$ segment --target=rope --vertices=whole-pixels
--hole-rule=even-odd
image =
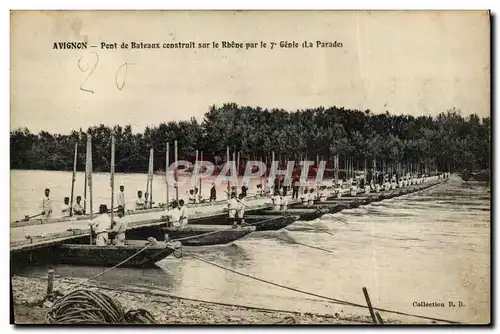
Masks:
[[[118,291],[144,295],[165,297],[202,303],[231,307],[235,307],[267,312],[273,312],[288,313],[298,315],[308,315],[326,318],[333,318],[334,316],[330,314],[325,314],[310,312],[297,311],[263,307],[221,302],[207,300],[173,295],[161,289],[155,289],[153,290],[139,286],[130,285],[124,286],[109,285],[98,283],[100,284],[91,284],[91,286],[102,290]],[[20,277],[24,277],[41,279],[45,279],[47,277],[27,275],[19,275]],[[170,301],[151,299],[151,301],[170,305]],[[365,323],[372,323],[370,322],[357,319],[357,321]],[[67,282],[71,284],[75,283]],[[338,317],[337,317],[339,319],[343,319]]]
[[[274,324],[295,324],[299,323],[295,318],[291,316],[288,316],[283,319],[277,322],[272,323]]]
[[[315,230],[320,231],[324,233],[328,234],[332,236],[335,236],[335,234],[324,229],[319,228],[311,224],[312,223],[305,222],[306,224],[310,226]]]
[[[353,307],[364,308],[368,308],[368,306],[364,305],[341,300],[317,294],[301,290],[296,288],[285,286],[281,284],[266,280],[228,268],[213,262],[203,259],[203,258],[191,253],[186,253],[186,255],[190,256],[203,262],[228,271],[239,275],[245,277],[278,287],[288,290],[311,296],[327,300],[334,303]],[[459,324],[460,322],[444,319],[422,316],[409,313],[403,312],[380,308],[372,308],[376,310],[383,312],[414,317],[423,319],[449,323],[455,324]]]
[[[292,239],[293,240],[286,240],[278,237],[274,235],[272,236],[277,239],[285,242],[289,242],[295,244],[301,245],[306,247],[323,251],[329,253],[334,253],[330,250],[329,250],[319,247],[309,245],[298,242]]]
[[[137,324],[153,324],[157,322],[147,310],[142,309],[136,310],[130,310],[125,313],[121,304],[115,299],[99,291],[83,290],[77,290],[57,300],[52,307],[50,312],[46,314],[46,322],[50,324],[124,324],[128,323]]]
[[[214,234],[219,232],[224,231],[232,230],[233,229],[232,227],[230,228],[221,229],[204,233],[192,236],[182,238],[172,239],[172,241],[183,241],[197,238],[208,235]]]

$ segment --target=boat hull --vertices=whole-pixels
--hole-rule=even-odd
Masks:
[[[168,244],[164,242],[158,242],[138,254],[148,243],[147,241],[141,241],[129,240],[125,246],[116,246],[112,245],[100,246],[85,244],[65,244],[57,246],[56,261],[64,264],[94,266],[114,266],[129,258],[129,260],[121,265],[124,267],[151,267],[157,262],[172,254],[179,245],[172,243]],[[135,253],[136,256],[132,257]]]
[[[182,229],[163,227],[161,230],[163,234],[168,234],[169,240],[174,240],[186,238],[185,240],[178,240],[185,246],[202,246],[226,244],[235,241],[256,230],[255,226],[242,226],[235,228],[233,228],[227,225],[192,225]]]
[[[309,207],[305,208],[297,208],[287,209],[286,211],[268,210],[262,210],[259,214],[266,215],[287,215],[296,216],[295,220],[312,220],[318,218],[324,214],[329,213],[329,209],[325,208],[318,208],[316,207],[312,208]]]
[[[299,219],[299,216],[289,215],[283,215],[283,212],[281,212],[281,216],[271,215],[266,216],[260,215],[252,215],[245,218],[247,222],[251,225],[256,227],[256,231],[260,231],[279,230],[286,227],[294,222]]]
[[[299,217],[291,215],[283,215],[283,212],[279,211],[276,211],[276,214],[272,214],[271,218],[268,214],[245,215],[244,219],[247,224],[251,226],[255,226],[256,230],[257,231],[278,230],[287,226],[294,222]],[[235,219],[231,218],[225,217],[218,220],[218,224],[227,226],[233,224]],[[197,221],[191,222],[190,220],[189,224],[194,226],[197,225],[203,225],[207,224],[207,221]],[[262,213],[262,209],[265,212],[269,212],[263,208],[257,211]]]

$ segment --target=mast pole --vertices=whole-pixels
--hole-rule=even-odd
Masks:
[[[230,157],[229,146],[227,146],[226,149],[226,163],[229,168],[229,161]],[[227,197],[229,200],[230,196],[230,182],[228,179],[227,188]]]
[[[115,138],[112,134],[111,141],[111,154],[110,173],[110,177],[111,197],[111,221],[113,225],[114,211],[114,183],[115,163]]]
[[[178,147],[177,140],[175,140],[174,143],[174,155],[175,163],[177,163],[178,159]],[[178,186],[177,176],[176,178],[176,188],[175,186],[176,192],[176,201],[178,201],[179,194],[178,189],[179,184]],[[174,170],[174,176],[176,176],[175,172],[177,171],[177,165],[176,168]]]
[[[166,191],[166,208],[168,208],[169,202],[169,190],[168,177],[169,159],[169,144],[167,141],[166,146],[166,156],[165,173]]]
[[[77,157],[78,143],[75,143],[74,157],[73,172],[72,177],[71,196],[70,201],[69,216],[72,216],[73,214],[72,210],[73,206],[74,194],[74,188],[76,176],[77,161]]]
[[[154,168],[154,148],[151,148],[150,153],[150,184],[149,182],[150,187],[149,191],[149,195],[150,201],[149,199],[150,207],[151,209],[153,206],[153,186]]]
[[[93,218],[93,195],[92,168],[92,138],[90,133],[87,138],[87,148],[88,178],[89,196],[90,220],[94,219]]]

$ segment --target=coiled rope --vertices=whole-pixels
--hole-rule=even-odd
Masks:
[[[146,310],[142,309],[125,312],[121,304],[115,299],[102,292],[87,290],[77,290],[57,300],[52,307],[50,312],[46,314],[46,322],[50,324],[155,324],[156,322],[152,315]]]
[[[101,292],[80,289],[72,292],[60,298],[55,301],[46,317],[47,323],[52,324],[122,324],[126,323],[137,324],[152,324],[156,323],[153,317],[148,311],[143,309],[131,310],[125,313],[120,303],[115,299]],[[112,267],[77,284],[68,289],[74,289],[120,266],[158,242],[153,238],[148,238],[149,243],[137,252],[131,256]],[[63,291],[58,293],[64,295]]]

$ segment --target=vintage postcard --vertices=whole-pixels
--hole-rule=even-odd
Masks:
[[[11,11],[10,174],[10,244],[12,311],[14,324],[339,324],[362,325],[413,324],[489,324],[491,320],[491,198],[490,13],[486,11]]]

